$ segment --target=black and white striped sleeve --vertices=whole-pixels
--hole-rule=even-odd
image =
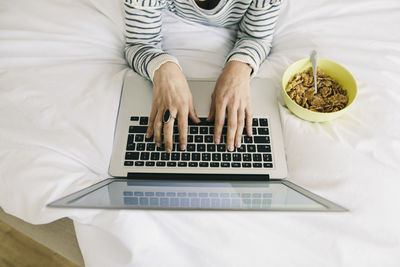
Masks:
[[[165,6],[165,0],[124,0],[126,42],[125,55],[126,59],[130,67],[139,74],[153,81],[154,73],[162,64],[168,61],[171,61],[179,64],[176,58],[167,54],[162,50],[161,45],[162,36],[161,33],[162,22],[161,13]]]
[[[227,62],[235,60],[243,62],[248,64],[252,67],[253,71],[251,75],[253,78],[257,73],[260,65],[268,55],[271,49],[272,42],[275,25],[278,18],[281,5],[281,0],[253,0],[246,12],[239,25],[238,33],[236,42],[233,48],[227,58]]]

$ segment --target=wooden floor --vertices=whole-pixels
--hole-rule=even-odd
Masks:
[[[0,222],[0,267],[23,267],[27,266],[32,267],[50,267],[54,266],[61,267],[76,267],[78,266],[58,254],[52,251],[28,237],[1,221]]]

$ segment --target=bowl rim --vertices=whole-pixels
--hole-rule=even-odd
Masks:
[[[322,60],[339,66],[342,68],[349,74],[352,81],[355,85],[355,92],[354,97],[351,102],[346,105],[343,109],[337,111],[331,112],[323,112],[313,111],[309,109],[303,107],[298,104],[288,95],[286,91],[286,87],[287,83],[285,85],[283,79],[283,78],[289,69],[294,65],[301,62],[302,61],[310,61],[310,58],[305,58],[298,60],[289,65],[284,72],[281,79],[282,83],[281,90],[287,97],[287,99],[298,107],[305,111],[310,113],[311,114],[317,114],[319,115],[324,114],[328,116],[330,116],[327,114],[337,114],[342,112],[352,105],[356,98],[358,93],[358,88],[357,83],[353,75],[347,68],[340,64],[334,61],[324,58],[318,58],[318,60]],[[292,78],[294,74],[288,79]],[[297,72],[296,74],[300,73],[301,72]]]

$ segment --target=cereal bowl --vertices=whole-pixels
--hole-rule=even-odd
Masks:
[[[350,105],[354,102],[357,94],[357,85],[355,80],[351,73],[345,68],[339,64],[329,60],[321,58],[318,59],[318,68],[327,75],[331,77],[341,85],[343,89],[347,91],[348,102],[344,108],[338,111],[332,112],[321,112],[313,111],[303,107],[295,102],[286,92],[286,88],[290,79],[295,75],[307,70],[312,66],[309,57],[298,61],[289,66],[287,70],[284,73],[282,79],[282,88],[281,93],[285,103],[289,110],[297,116],[302,119],[313,122],[322,122],[332,120],[344,114],[348,110]]]

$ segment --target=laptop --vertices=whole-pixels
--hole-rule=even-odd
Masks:
[[[188,143],[185,151],[180,151],[178,129],[174,124],[174,144],[171,153],[167,153],[163,146],[157,147],[152,138],[145,138],[152,102],[152,83],[130,70],[125,77],[121,97],[115,132],[113,150],[108,173],[113,177],[50,203],[50,207],[125,209],[221,210],[290,211],[345,211],[346,209],[332,202],[314,194],[286,180],[287,168],[285,152],[276,92],[269,79],[254,78],[251,82],[253,121],[252,137],[247,136],[244,131],[242,138],[242,146],[229,153],[226,148],[226,125],[224,126],[220,145],[213,142],[213,124],[206,121],[211,103],[211,97],[216,81],[207,79],[187,80],[193,96],[195,108],[201,122],[197,124],[188,120]]]

